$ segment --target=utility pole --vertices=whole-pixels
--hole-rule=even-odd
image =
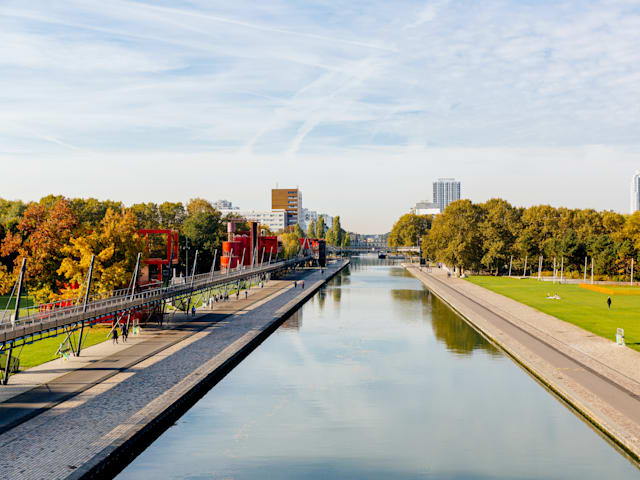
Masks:
[[[592,255],[591,264],[591,284],[595,283],[594,282],[594,260]]]
[[[631,278],[630,285],[633,286],[633,282],[634,268],[634,260],[632,257],[631,262]]]
[[[94,266],[95,256],[96,255],[92,255],[89,270],[87,276],[87,283],[83,305],[83,313],[86,313],[88,301],[90,293],[91,286],[92,280],[92,274]],[[83,332],[85,323],[84,318],[81,322],[81,326],[78,341],[77,347],[75,355],[77,357],[80,355],[83,338]]]
[[[509,268],[509,272],[508,276],[511,277],[512,267],[513,254],[512,256],[511,254]]]
[[[524,268],[523,277],[526,277],[527,263],[528,259],[528,255],[525,256],[525,261]]]
[[[561,260],[561,270],[560,283],[564,282],[563,281],[563,266],[564,258],[562,255]]]
[[[543,258],[542,256],[539,256],[538,271],[538,281],[542,280],[541,279],[541,270],[542,266]]]
[[[587,275],[587,256],[585,256],[584,271],[584,277],[583,282],[586,283]]]

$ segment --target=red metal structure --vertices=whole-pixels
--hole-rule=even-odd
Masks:
[[[235,223],[245,221],[241,219],[228,222],[228,240],[222,243],[222,256],[220,259],[222,269],[237,268],[239,264],[250,266],[254,264],[258,264],[269,259],[271,251],[271,257],[275,259],[279,246],[277,236],[261,236],[259,230],[259,224],[256,222],[250,222],[250,227],[249,231],[235,232]],[[256,257],[254,260],[254,253]]]
[[[146,259],[140,275],[139,284],[144,284],[154,280],[163,281],[163,266],[170,268],[178,263],[178,250],[179,246],[178,239],[178,232],[174,230],[164,229],[141,229],[137,232],[145,238]],[[158,236],[156,235],[166,236],[166,251],[164,258],[151,256],[161,253],[157,250],[150,248],[150,236]],[[165,250],[164,246],[161,250]]]

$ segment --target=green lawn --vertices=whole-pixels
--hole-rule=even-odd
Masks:
[[[65,338],[66,335],[57,335],[59,336],[49,338],[24,346],[20,354],[20,370],[24,370],[47,362],[56,358],[58,358],[55,354],[60,344]],[[111,327],[106,325],[97,325],[84,330],[88,333],[82,347],[84,348],[106,341],[106,337]],[[19,346],[14,351],[16,354],[21,351]]]
[[[577,285],[556,284],[529,279],[522,280],[514,278],[486,276],[471,276],[468,281],[525,304],[615,342],[616,328],[624,328],[626,342],[629,347],[640,351],[640,296],[626,295],[612,295],[612,308],[608,311],[606,302],[608,295],[604,293],[594,292],[581,288]],[[562,298],[559,300],[550,300],[545,297],[556,294]]]

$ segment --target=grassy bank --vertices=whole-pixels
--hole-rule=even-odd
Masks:
[[[580,327],[595,334],[614,341],[617,328],[624,328],[627,345],[631,348],[640,351],[640,290],[638,296],[626,294],[612,295],[612,308],[608,310],[606,301],[609,294],[585,289],[577,285],[557,284],[529,279],[483,276],[471,276],[468,281],[525,304],[543,312]],[[560,300],[549,299],[545,297],[557,294]]]
[[[65,338],[66,335],[57,335],[59,336],[49,338],[24,346],[20,354],[20,370],[24,370],[47,362],[58,358],[55,354],[60,344]],[[110,329],[110,326],[102,325],[97,325],[84,331],[88,331],[87,336],[83,344],[83,348],[100,343],[106,340],[106,336]],[[15,353],[20,352],[20,348],[15,348]]]

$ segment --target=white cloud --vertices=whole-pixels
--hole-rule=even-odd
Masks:
[[[277,180],[302,186],[307,206],[342,215],[348,228],[365,231],[383,231],[415,201],[428,195],[430,181],[437,176],[459,175],[474,199],[485,199],[488,190],[519,204],[546,202],[624,210],[629,202],[624,194],[639,146],[640,13],[633,2],[555,2],[544,6],[519,2],[367,2],[367,7],[319,2],[293,6],[287,2],[234,2],[214,5],[195,1],[183,6],[129,2],[22,2],[7,0],[0,11],[0,115],[1,164],[27,157],[32,164],[61,162],[65,155],[83,155],[84,178],[98,178],[103,162],[154,177],[137,168],[157,158],[153,171],[172,172],[175,165],[208,170],[208,180],[225,170],[225,181],[204,190],[206,197],[229,196],[241,205],[268,206],[266,192]],[[69,177],[54,175],[56,183],[35,181],[10,191],[13,197],[34,198],[55,188],[75,196],[79,188]],[[511,188],[539,169],[547,169],[538,182],[555,182],[555,169],[571,164],[573,182],[547,189]],[[251,187],[263,191],[255,196],[241,189],[243,174],[230,171],[225,159],[232,159],[253,172],[262,172]],[[337,181],[356,194],[360,204],[351,207],[326,194],[329,183]],[[602,145],[604,167],[582,168],[577,151],[599,151],[591,145]],[[177,199],[189,198],[193,184],[186,179],[171,185]],[[136,200],[155,197],[154,182],[135,192]],[[104,190],[126,201],[135,200],[129,188]],[[595,197],[580,185],[596,185],[600,194]],[[336,181],[336,170],[357,176]],[[391,197],[380,200],[380,188],[391,188]],[[482,159],[483,170],[468,162],[468,158]]]

